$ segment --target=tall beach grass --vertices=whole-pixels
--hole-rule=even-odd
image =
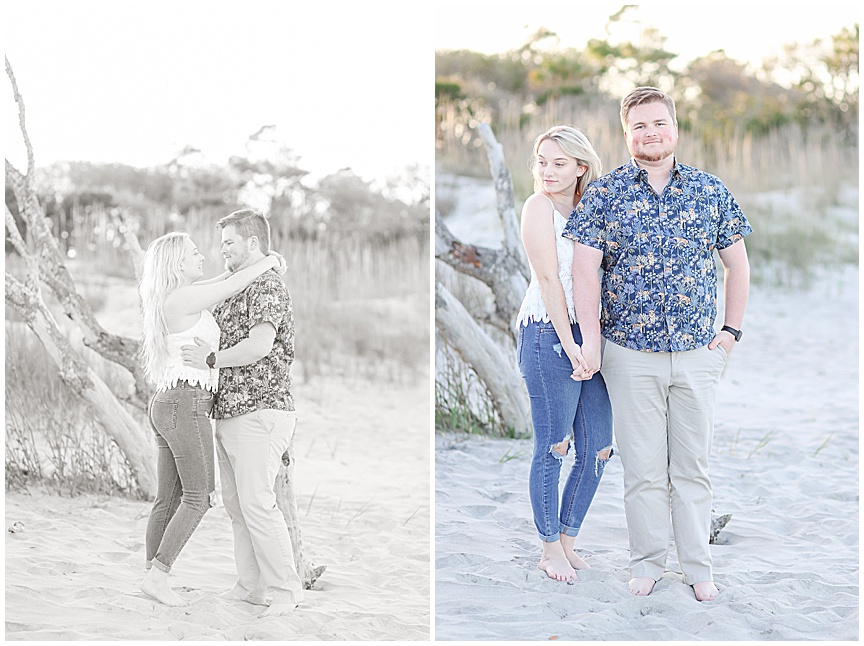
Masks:
[[[752,223],[755,232],[747,238],[754,280],[782,284],[806,282],[824,265],[857,263],[858,235],[858,137],[822,124],[785,124],[760,135],[733,128],[719,137],[708,134],[708,128],[697,122],[681,125],[676,159],[718,176],[731,191]],[[629,161],[616,104],[596,98],[564,97],[537,106],[514,99],[500,101],[494,113],[480,104],[444,100],[436,107],[436,173],[489,177],[488,163],[476,127],[478,121],[489,120],[501,145],[512,176],[517,210],[533,190],[528,166],[534,137],[556,124],[573,124],[588,136],[602,160],[605,172]]]
[[[285,256],[289,271],[282,277],[292,298],[296,328],[296,357],[292,373],[296,385],[332,375],[350,384],[354,380],[376,380],[384,387],[427,378],[429,366],[429,243],[425,238],[407,236],[386,240],[354,237],[322,236],[316,239],[290,237],[289,222],[271,222],[273,248]],[[7,309],[6,334],[6,489],[43,483],[56,492],[67,494],[85,492],[136,494],[131,472],[113,441],[89,422],[86,407],[69,395],[51,358],[30,330]],[[76,212],[70,233],[61,240],[71,273],[105,329],[136,338],[140,333],[140,312],[133,264],[117,218],[107,209],[96,207]],[[215,222],[229,211],[197,211],[184,216],[168,212],[125,214],[125,223],[137,232],[142,247],[166,231],[186,231],[206,258],[204,275],[211,276],[224,272]],[[131,384],[124,372],[83,347],[79,348],[121,398]],[[60,323],[72,330],[46,288],[44,292]],[[23,269],[19,258],[7,256],[7,271],[14,273]],[[145,417],[133,410],[144,431],[149,433]]]

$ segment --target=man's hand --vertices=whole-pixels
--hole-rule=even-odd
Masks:
[[[184,365],[200,369],[206,369],[209,367],[206,362],[206,357],[211,353],[212,349],[201,339],[196,337],[194,340],[196,345],[185,345],[181,347],[181,352]]]
[[[583,341],[581,348],[583,359],[587,366],[586,373],[588,379],[601,369],[601,346],[600,342],[594,343]]]
[[[726,350],[727,358],[731,355],[731,352],[736,343],[735,338],[732,334],[726,331],[721,331],[716,334],[708,346],[709,350],[715,350],[718,345],[721,345]]]

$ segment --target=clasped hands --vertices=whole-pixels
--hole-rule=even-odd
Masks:
[[[583,345],[574,345],[573,350],[567,352],[573,368],[570,378],[576,381],[590,380],[600,368],[601,359],[599,347],[593,348],[583,343]]]
[[[272,250],[268,252],[267,256],[275,258],[278,262],[278,265],[274,267],[276,272],[281,275],[287,273],[287,263],[285,259],[282,255],[275,251]]]

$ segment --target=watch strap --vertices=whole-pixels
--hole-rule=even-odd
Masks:
[[[721,329],[721,331],[726,331],[733,335],[736,342],[740,341],[742,335],[742,331],[736,329],[728,325],[724,325]]]

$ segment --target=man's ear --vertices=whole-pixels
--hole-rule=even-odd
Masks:
[[[249,251],[254,251],[260,248],[258,237],[253,235],[247,241]]]

